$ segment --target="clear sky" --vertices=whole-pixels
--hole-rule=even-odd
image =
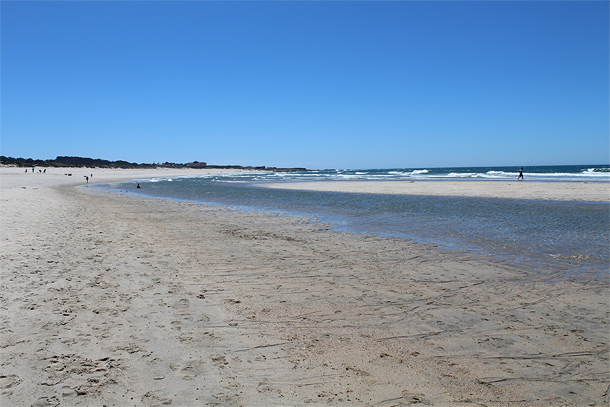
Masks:
[[[609,107],[609,3],[605,1],[343,2],[219,2],[101,1],[25,2],[1,1],[1,155],[43,159],[66,155],[145,163],[204,161],[210,164],[226,164],[321,168],[372,168],[578,164],[607,164],[610,160]]]

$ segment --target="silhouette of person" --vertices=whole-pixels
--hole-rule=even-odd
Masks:
[[[523,172],[523,168],[522,167],[519,171],[518,180],[520,179],[524,180]]]
[[[141,188],[140,184],[138,183],[136,188]]]
[[[86,179],[87,184],[89,180],[89,177],[87,176],[84,176]]]

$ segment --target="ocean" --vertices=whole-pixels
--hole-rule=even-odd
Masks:
[[[482,180],[517,180],[519,167],[474,167],[469,168],[438,168],[335,170],[296,172],[269,172],[151,179],[103,186],[112,190],[223,206],[236,211],[258,211],[283,216],[298,216],[333,225],[331,229],[342,232],[372,234],[434,244],[446,250],[465,251],[488,257],[492,260],[553,280],[566,278],[588,282],[595,280],[608,281],[610,260],[610,202],[583,202],[457,197],[414,196],[305,191],[263,188],[260,184],[317,180],[460,180],[467,183]],[[524,168],[524,180],[562,182],[610,182],[610,167],[606,165],[587,165],[583,166],[545,166]],[[135,188],[138,182],[143,186],[139,189]]]

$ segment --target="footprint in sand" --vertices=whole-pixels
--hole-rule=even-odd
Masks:
[[[60,401],[55,397],[49,397],[51,398],[44,397],[40,397],[36,402],[32,404],[32,407],[55,407],[60,405]]]
[[[189,307],[189,300],[185,298],[181,299],[174,305],[174,308],[181,309],[185,309]]]
[[[173,400],[170,398],[156,395],[155,393],[149,391],[143,396],[142,397],[142,402],[147,405],[153,406],[164,405],[168,405],[172,404]]]
[[[77,391],[68,386],[62,386],[61,389],[61,393],[63,397],[68,397],[75,396],[77,395]]]
[[[0,376],[0,389],[8,389],[14,386],[19,384],[22,380],[16,375],[8,375],[4,376]]]
[[[224,355],[216,355],[211,358],[213,362],[214,362],[219,365],[224,366],[222,365],[227,365],[228,363],[226,360],[226,356]]]
[[[257,391],[260,393],[276,393],[281,396],[281,391],[276,388],[270,383],[268,379],[262,379],[257,386]]]
[[[406,402],[410,404],[429,404],[425,399],[423,394],[413,393],[411,393],[407,391],[403,391],[402,394],[402,401]]]
[[[171,363],[170,368],[175,371],[177,376],[184,380],[193,380],[199,375],[203,374],[201,367],[201,363],[197,361],[189,361],[182,363]]]

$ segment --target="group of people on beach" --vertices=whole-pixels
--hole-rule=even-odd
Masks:
[[[89,183],[89,179],[93,177],[93,174],[88,175],[90,176],[84,175],[84,177],[87,183]],[[46,169],[39,169],[38,172],[41,173],[46,173]],[[35,173],[36,171],[35,167],[32,168],[32,173]],[[67,173],[64,175],[72,176],[72,173]],[[27,167],[25,170],[25,173],[29,172],[28,171]]]

